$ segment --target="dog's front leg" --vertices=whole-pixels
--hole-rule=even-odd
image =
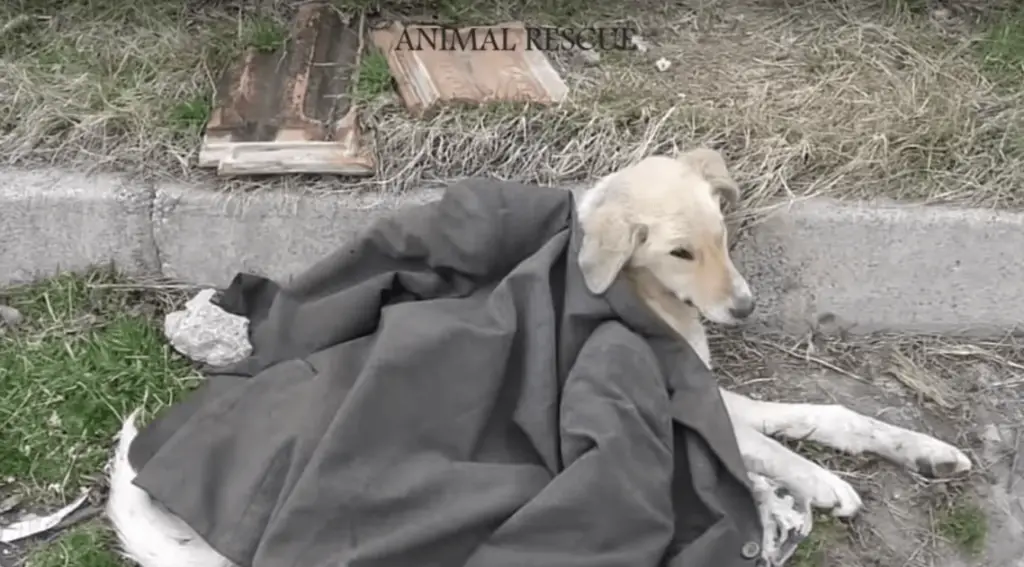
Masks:
[[[797,454],[746,424],[732,420],[740,453],[749,472],[762,475],[776,482],[787,490],[796,498],[809,503],[816,508],[831,509],[834,515],[844,517],[853,515],[860,509],[862,502],[854,488],[833,473]]]
[[[773,481],[757,473],[748,473],[754,498],[757,505],[763,530],[762,545],[762,555],[772,566],[782,566],[793,554],[799,545],[811,532],[813,525],[813,518],[810,503],[805,500],[798,499],[787,493]]]
[[[928,476],[943,476],[968,471],[972,464],[965,454],[956,448],[931,436],[901,428],[858,413],[840,405],[799,404],[758,401],[723,390],[723,400],[733,421],[739,421],[765,434],[796,440],[807,439],[849,454],[873,453]]]

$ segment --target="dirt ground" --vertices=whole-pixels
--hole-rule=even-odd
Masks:
[[[378,175],[369,181],[299,177],[225,183],[226,188],[279,187],[307,191],[365,188],[397,191],[435,181],[482,174],[546,183],[569,183],[602,175],[642,155],[706,143],[725,152],[745,188],[750,206],[784,195],[824,193],[842,197],[882,196],[909,200],[1020,208],[1024,200],[1024,95],[1019,78],[1024,70],[1024,14],[1011,0],[645,0],[641,2],[525,0],[479,4],[465,0],[411,1],[334,0],[341,11],[381,18],[402,17],[465,24],[520,19],[533,25],[630,26],[648,45],[647,52],[604,51],[590,58],[568,51],[549,54],[571,87],[570,101],[548,110],[511,105],[483,109],[448,109],[425,123],[410,119],[396,103],[389,81],[363,82],[352,95],[365,103],[370,142],[381,158]],[[44,163],[129,170],[149,175],[208,176],[193,167],[216,76],[245,46],[272,47],[284,41],[294,1],[159,0],[151,3],[126,3],[115,0],[13,0],[0,7],[0,155],[13,164]],[[662,57],[672,65],[662,73],[654,65]]]
[[[930,480],[869,456],[851,457],[801,442],[791,444],[795,450],[837,472],[862,493],[865,505],[860,515],[844,522],[822,514],[789,567],[1015,567],[1024,564],[1024,463],[1018,463],[1024,414],[1024,339],[1009,337],[1001,341],[966,341],[935,337],[880,336],[843,337],[814,334],[804,338],[752,334],[737,329],[710,337],[722,385],[765,400],[840,404],[891,423],[930,433],[967,451],[976,467],[967,478]],[[166,282],[129,281],[105,269],[80,276],[63,276],[26,287],[0,290],[0,303],[16,307],[24,317],[19,326],[0,331],[0,418],[6,442],[0,448],[0,523],[23,509],[53,509],[86,488],[92,493],[88,505],[62,530],[11,546],[0,544],[0,566],[55,567],[72,564],[87,567],[123,567],[127,565],[115,552],[115,540],[100,518],[106,487],[102,468],[122,416],[143,403],[149,415],[184,395],[201,380],[194,367],[171,349],[161,335],[162,315],[180,307],[196,290]]]
[[[840,473],[864,496],[864,510],[849,522],[820,516],[811,535],[788,565],[795,567],[1016,567],[1024,564],[1024,465],[1018,463],[1024,414],[1024,343],[1019,338],[998,342],[964,342],[934,337],[867,337],[842,339],[814,336],[803,339],[733,334],[712,340],[722,382],[738,391],[767,400],[841,404],[896,425],[927,432],[966,450],[976,468],[964,479],[929,480],[878,459],[840,455],[805,443],[792,444],[800,453]]]

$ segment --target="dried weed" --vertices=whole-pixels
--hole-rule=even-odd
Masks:
[[[579,183],[611,171],[643,155],[702,144],[724,150],[746,189],[748,207],[760,207],[780,197],[822,194],[845,198],[873,197],[1011,208],[1024,204],[1024,97],[1018,83],[1024,54],[1024,18],[993,3],[903,1],[829,2],[750,0],[684,6],[660,0],[627,7],[618,2],[556,3],[537,0],[480,7],[461,0],[448,0],[426,10],[449,21],[468,22],[510,18],[567,25],[631,25],[651,43],[650,52],[606,52],[598,66],[577,66],[568,52],[551,55],[573,89],[570,101],[551,109],[510,105],[481,109],[445,109],[428,122],[412,120],[386,95],[367,110],[371,144],[382,159],[374,180],[287,178],[269,182],[237,181],[221,184],[226,189],[276,188],[309,190],[370,189],[392,192],[478,174],[549,184]],[[292,7],[288,2],[265,2],[258,6],[178,0],[128,4],[100,0],[18,1],[0,7],[0,150],[9,164],[49,163],[134,170],[179,176],[204,176],[192,169],[216,74],[245,45],[273,44]],[[387,2],[383,16],[416,14],[412,2]],[[674,63],[669,72],[657,72],[652,62],[663,56]],[[360,7],[338,0],[345,10]]]

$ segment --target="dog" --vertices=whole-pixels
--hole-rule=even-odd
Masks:
[[[651,156],[599,180],[576,201],[583,235],[578,261],[588,290],[601,295],[621,273],[645,304],[687,342],[709,369],[713,367],[702,317],[716,324],[734,325],[748,318],[755,310],[754,294],[731,260],[722,206],[739,202],[740,192],[720,152],[701,147],[675,156]],[[863,506],[854,488],[831,472],[786,448],[773,437],[797,440],[808,439],[849,454],[872,453],[929,476],[958,474],[970,470],[971,462],[960,450],[931,436],[896,427],[840,406],[757,401],[721,388],[721,396],[732,423],[763,526],[761,558],[768,565],[781,565],[812,528],[812,508],[830,510],[837,516],[852,516]],[[234,567],[233,563],[213,550],[198,534],[133,484],[135,473],[128,460],[128,450],[137,433],[134,412],[123,424],[112,465],[107,513],[117,531],[125,555],[144,567]]]
[[[708,368],[713,368],[702,317],[716,324],[733,325],[751,316],[756,306],[751,289],[730,258],[723,205],[739,203],[740,191],[720,152],[701,147],[673,157],[653,156],[605,177],[583,194],[578,207],[584,236],[578,261],[590,292],[601,295],[622,272],[644,303],[690,345]],[[838,517],[853,516],[863,504],[855,489],[835,474],[793,452],[774,439],[809,440],[848,454],[872,453],[927,476],[944,476],[967,472],[972,466],[964,452],[931,436],[900,428],[855,412],[843,406],[758,401],[721,388],[721,395],[735,432],[764,528],[761,556],[768,564],[781,565],[796,547],[786,542],[803,540],[812,528],[811,508],[830,510]]]

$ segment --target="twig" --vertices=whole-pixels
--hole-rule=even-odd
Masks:
[[[870,381],[856,374],[841,368],[824,360],[808,354],[801,354],[781,346],[777,344],[765,341],[755,341],[760,344],[764,344],[799,360],[803,360],[815,363],[828,369],[834,371],[850,378],[861,382],[870,384]]]
[[[115,289],[130,290],[134,289],[155,290],[186,290],[199,289],[205,286],[193,284],[156,284],[134,283],[126,284],[87,284],[90,289]]]
[[[1007,484],[1007,490],[1012,494],[1016,481],[1016,472],[1020,453],[1021,441],[1022,436],[1020,431],[1018,428],[1015,438],[1016,438],[1015,443],[1014,453],[1011,460]]]
[[[17,30],[17,29],[26,24],[27,24],[30,19],[28,15],[22,14],[17,16],[16,16],[4,24],[0,29],[0,37]]]

